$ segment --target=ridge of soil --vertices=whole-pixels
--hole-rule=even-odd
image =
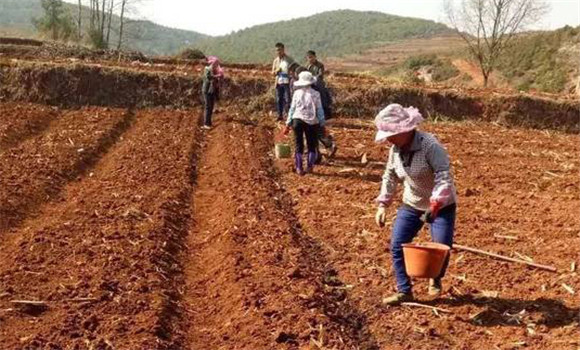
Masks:
[[[0,234],[22,222],[28,214],[33,212],[43,203],[50,201],[57,201],[64,186],[89,170],[131,124],[133,114],[118,110],[113,110],[89,107],[76,111],[64,112],[49,125],[43,133],[22,141],[19,145],[0,153],[0,163],[4,165],[0,170],[0,181],[3,185],[0,189]]]
[[[192,191],[197,112],[170,112],[163,110],[146,110],[136,113],[135,122],[119,141],[100,160],[90,174],[66,186],[60,202],[42,207],[38,217],[28,220],[6,240],[0,253],[0,310],[0,336],[2,348],[19,349],[69,348],[76,349],[170,349],[176,343],[170,326],[176,314],[176,295],[179,283],[179,266],[174,257],[183,246],[183,238],[187,232],[188,207]],[[46,301],[46,309],[13,309],[9,302],[15,299]]]
[[[59,116],[59,111],[57,108],[39,105],[11,103],[0,104],[0,152],[18,145],[29,138],[41,133],[48,128],[51,121]]]
[[[186,275],[187,285],[184,306],[189,316],[182,329],[189,329],[187,344],[192,348],[263,349],[278,348],[296,348],[318,342],[326,344],[364,349],[378,349],[366,327],[364,318],[347,300],[344,285],[337,279],[335,270],[321,252],[320,243],[303,234],[298,219],[292,211],[292,200],[280,186],[271,160],[272,138],[272,127],[255,121],[228,117],[224,123],[219,123],[207,136],[207,148],[201,160],[194,202],[194,224],[187,244],[191,252],[186,259]]]

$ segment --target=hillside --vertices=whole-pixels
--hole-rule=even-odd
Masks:
[[[575,87],[578,82],[579,72],[578,60],[580,56],[580,26],[575,28],[567,27],[552,31],[532,33],[520,37],[506,53],[500,63],[499,70],[509,83],[520,90],[536,90],[556,93],[561,92],[568,92]]]
[[[130,21],[127,25],[126,49],[137,50],[149,55],[167,55],[174,54],[184,47],[193,45],[198,41],[207,37],[206,35],[195,32],[164,27],[149,21]],[[38,35],[32,23],[33,18],[42,16],[43,12],[39,0],[0,0],[0,35],[9,36],[32,37],[37,37]],[[67,4],[74,19],[77,13],[77,7],[71,4]],[[113,21],[113,28],[118,28],[119,17],[114,16]],[[118,37],[117,33],[113,30],[111,43],[116,43]],[[88,21],[84,16],[88,16],[88,9],[84,9],[83,23],[88,23]]]
[[[198,45],[201,50],[209,54],[217,54],[230,61],[247,62],[269,62],[272,56],[274,44],[279,41],[284,42],[288,48],[289,54],[297,58],[302,58],[305,52],[310,49],[316,50],[321,57],[336,56],[355,53],[390,42],[413,38],[426,38],[450,32],[449,28],[444,25],[432,21],[395,16],[377,12],[363,12],[347,10],[338,10],[319,14],[308,17],[255,26],[224,36],[211,38],[201,41]]]
[[[340,58],[331,57],[325,61],[334,70],[380,75],[395,81],[410,83],[430,82],[473,87],[480,87],[484,83],[478,65],[471,60],[466,50],[465,43],[457,36],[452,35],[421,39],[403,40],[374,48]],[[574,93],[580,84],[578,58],[580,54],[580,28],[565,27],[554,31],[532,32],[519,35],[506,50],[489,80],[490,87],[526,91],[538,91],[552,93]]]

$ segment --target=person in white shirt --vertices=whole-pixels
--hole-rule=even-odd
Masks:
[[[275,45],[277,57],[274,59],[272,67],[272,73],[275,77],[276,95],[276,106],[278,114],[278,120],[280,121],[284,119],[284,114],[287,110],[290,103],[291,90],[290,87],[290,68],[295,61],[285,53],[285,47],[283,43],[278,43]]]
[[[316,82],[316,78],[307,70],[299,74],[299,80],[294,83],[295,90],[286,123],[285,135],[293,128],[295,137],[295,164],[296,172],[300,175],[304,175],[303,165],[304,143],[304,138],[306,138],[308,152],[306,173],[313,172],[317,156],[318,140],[318,132],[319,128],[323,128],[325,124],[325,118],[324,111],[322,106],[320,93],[310,87]]]

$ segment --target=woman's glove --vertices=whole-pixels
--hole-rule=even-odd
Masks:
[[[421,217],[421,221],[431,224],[437,216],[443,205],[441,202],[436,201],[432,200],[430,203],[430,209],[425,212]]]
[[[384,207],[379,207],[376,214],[375,219],[376,224],[381,228],[382,228],[385,226],[386,220],[386,208]]]

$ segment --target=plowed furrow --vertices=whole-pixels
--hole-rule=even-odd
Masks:
[[[18,238],[0,252],[0,309],[11,308],[9,301],[15,299],[46,301],[47,309],[37,312],[33,318],[28,310],[16,310],[3,314],[0,324],[0,348],[12,349],[31,348],[96,349],[162,349],[177,348],[179,341],[172,328],[172,319],[178,315],[177,304],[180,267],[176,258],[182,248],[189,220],[194,162],[197,113],[159,110],[145,110],[137,114],[135,124],[81,181],[70,183],[63,192],[61,202],[43,207],[42,216],[26,221],[16,234]]]
[[[51,121],[59,115],[58,109],[53,107],[29,104],[7,103],[2,103],[0,106],[0,153],[10,148],[17,146],[29,138],[41,133],[48,128]]]
[[[345,286],[336,279],[333,267],[326,262],[318,243],[303,234],[291,206],[291,201],[277,181],[270,156],[272,134],[267,126],[243,120],[230,120],[210,132],[207,149],[201,160],[194,202],[194,222],[188,243],[190,253],[186,265],[187,290],[184,305],[189,316],[184,327],[190,349],[257,349],[296,348],[319,342],[320,346],[337,345],[370,349],[374,348],[374,341],[366,328],[364,316],[346,301]]]
[[[98,160],[116,141],[119,137],[131,124],[134,115],[126,111],[94,108],[87,108],[76,111],[69,111],[53,122],[46,131],[23,142],[17,146],[0,153],[0,184],[0,234],[22,222],[28,215],[35,215],[38,208],[42,203],[57,200],[62,189],[67,183],[75,179],[92,167]]]

